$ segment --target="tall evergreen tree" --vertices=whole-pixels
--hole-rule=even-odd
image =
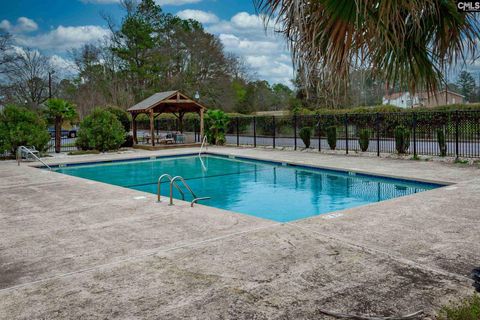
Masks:
[[[468,72],[466,71],[462,71],[458,76],[457,83],[458,88],[459,86],[460,92],[461,94],[465,96],[466,101],[471,101],[475,93],[475,80],[472,75]]]

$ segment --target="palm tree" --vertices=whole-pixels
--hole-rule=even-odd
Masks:
[[[55,129],[55,152],[60,154],[61,148],[61,131],[64,120],[70,120],[74,119],[77,115],[74,105],[67,101],[62,99],[50,99],[45,103],[46,107],[45,112],[47,118],[54,121]]]
[[[206,130],[206,134],[208,138],[209,143],[217,145],[222,145],[226,142],[225,139],[225,135],[229,123],[229,119],[228,115],[221,110],[214,110],[212,109],[207,111],[205,120]]]
[[[289,43],[294,63],[299,69],[302,77],[307,85],[311,86],[320,83],[339,88],[339,80],[347,83],[350,71],[357,66],[370,69],[376,79],[381,79],[387,83],[387,87],[396,85],[414,92],[422,87],[430,92],[437,89],[443,80],[442,71],[447,66],[474,56],[475,47],[480,35],[480,26],[477,14],[458,12],[455,0],[315,0],[254,0],[258,10],[265,15],[267,21],[274,20]]]

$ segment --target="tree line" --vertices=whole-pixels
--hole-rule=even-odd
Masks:
[[[0,91],[2,104],[14,103],[28,106],[33,109],[39,109],[51,96],[68,100],[75,104],[80,116],[84,116],[97,106],[115,106],[125,109],[156,92],[175,90],[179,90],[192,97],[198,90],[202,103],[212,108],[218,108],[229,112],[248,113],[260,110],[276,110],[288,108],[295,96],[294,91],[284,84],[270,84],[266,81],[255,79],[244,61],[233,54],[226,52],[218,37],[207,32],[199,22],[190,19],[186,20],[165,12],[152,0],[123,0],[124,16],[118,24],[111,17],[105,16],[110,32],[110,37],[96,43],[85,44],[82,48],[69,50],[69,55],[75,66],[75,76],[63,78],[60,73],[55,71],[48,57],[33,49],[20,49],[14,46],[14,39],[8,33],[0,33]]]
[[[172,90],[179,90],[192,97],[199,91],[201,103],[209,107],[244,114],[248,114],[258,111],[274,111],[288,109],[298,113],[305,109],[314,110],[320,108],[343,108],[381,104],[382,98],[387,92],[385,82],[370,68],[350,68],[348,81],[332,87],[326,79],[305,79],[301,69],[292,83],[294,90],[284,84],[272,84],[255,78],[245,62],[239,57],[227,52],[218,38],[207,32],[199,22],[190,19],[186,20],[165,12],[152,0],[122,0],[124,15],[119,22],[108,16],[104,16],[111,34],[101,41],[70,50],[69,55],[75,69],[74,76],[64,77],[52,64],[48,57],[33,49],[15,47],[12,35],[0,32],[0,104],[5,105],[10,103],[28,106],[32,109],[39,109],[51,97],[64,99],[73,103],[82,118],[97,106],[113,106],[125,109],[156,92]],[[463,94],[469,102],[480,101],[480,90],[471,74],[462,71],[456,83],[449,84],[449,89]],[[402,91],[401,85],[397,84],[393,90]],[[314,87],[309,84],[316,83]]]

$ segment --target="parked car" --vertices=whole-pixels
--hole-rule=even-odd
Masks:
[[[73,128],[69,130],[65,129],[62,128],[61,133],[61,137],[72,138],[76,138],[77,134],[78,128]],[[54,138],[55,136],[55,128],[51,127],[48,128],[49,135],[50,133],[51,138]]]

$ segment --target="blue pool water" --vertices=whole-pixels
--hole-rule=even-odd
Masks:
[[[199,156],[185,156],[96,164],[69,166],[55,169],[57,172],[156,194],[158,177],[165,172],[173,176],[183,176],[198,197],[211,197],[211,199],[200,203],[210,206],[281,222],[286,222],[332,212],[433,189],[439,185],[370,176],[336,171],[285,165],[273,163],[209,155],[201,156],[208,169],[203,171]],[[162,185],[162,195],[168,196],[169,184],[165,181]],[[175,190],[174,198],[181,199],[180,194]],[[190,194],[186,193],[186,200],[191,200]]]

